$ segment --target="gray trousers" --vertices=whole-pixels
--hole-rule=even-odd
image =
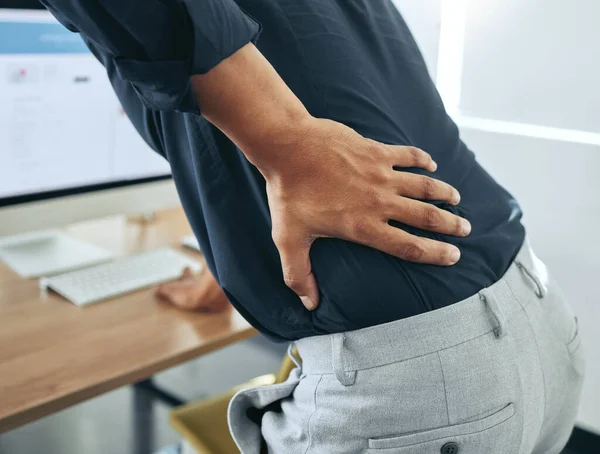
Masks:
[[[579,404],[585,366],[584,356],[575,316],[543,264],[535,256],[526,242],[504,277],[490,287],[467,299],[443,308],[386,324],[343,333],[305,338],[296,343],[303,365],[294,369],[286,383],[240,391],[229,405],[229,423],[232,434],[241,451],[246,454],[272,453],[279,454],[431,454],[556,454],[563,449],[572,431]]]

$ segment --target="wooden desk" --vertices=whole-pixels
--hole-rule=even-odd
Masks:
[[[38,281],[23,279],[0,263],[0,433],[4,432],[110,390],[145,379],[160,371],[254,335],[256,331],[233,309],[221,314],[210,315],[184,312],[155,300],[150,289],[86,307],[80,308],[51,292],[45,293],[39,290]],[[177,246],[181,236],[191,232],[181,208],[162,212],[149,224],[128,222],[122,217],[82,224],[66,229],[68,233],[117,252],[131,252],[168,245]],[[200,257],[198,253],[188,252],[193,256]]]

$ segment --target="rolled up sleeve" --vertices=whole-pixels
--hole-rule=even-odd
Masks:
[[[81,34],[114,61],[114,65],[119,77],[131,83],[143,103],[149,108],[164,111],[174,111],[199,113],[192,90],[190,76],[198,74],[204,74],[245,45],[256,40],[261,30],[260,24],[246,13],[232,0],[41,0],[55,17],[70,30]]]

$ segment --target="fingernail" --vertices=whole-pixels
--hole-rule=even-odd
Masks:
[[[460,203],[461,197],[459,192],[455,190],[454,192],[453,201],[456,204]]]
[[[303,304],[308,310],[312,310],[315,308],[315,304],[310,297],[306,296],[300,296],[300,298]]]
[[[438,167],[437,163],[434,161],[432,161],[432,171],[436,171]]]
[[[455,264],[459,260],[460,256],[460,252],[458,248],[454,248],[451,253],[450,256],[450,260],[451,264]]]
[[[471,225],[467,220],[464,219],[461,221],[462,231],[464,235],[469,235],[471,231]]]

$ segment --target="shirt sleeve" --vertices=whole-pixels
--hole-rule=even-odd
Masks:
[[[71,31],[79,33],[112,59],[119,77],[131,83],[141,100],[149,108],[159,110],[199,113],[193,94],[190,79],[192,75],[205,73],[248,43],[257,39],[261,29],[260,24],[246,13],[232,0],[40,0],[59,21]]]
[[[162,133],[162,129],[157,126],[162,123],[160,115],[174,115],[168,113],[162,114],[157,110],[146,107],[139,97],[130,83],[120,78],[116,73],[116,69],[112,57],[99,49],[91,42],[84,38],[85,43],[94,55],[105,67],[108,77],[124,111],[131,122],[139,134],[148,145],[155,151],[168,160],[165,147]]]

